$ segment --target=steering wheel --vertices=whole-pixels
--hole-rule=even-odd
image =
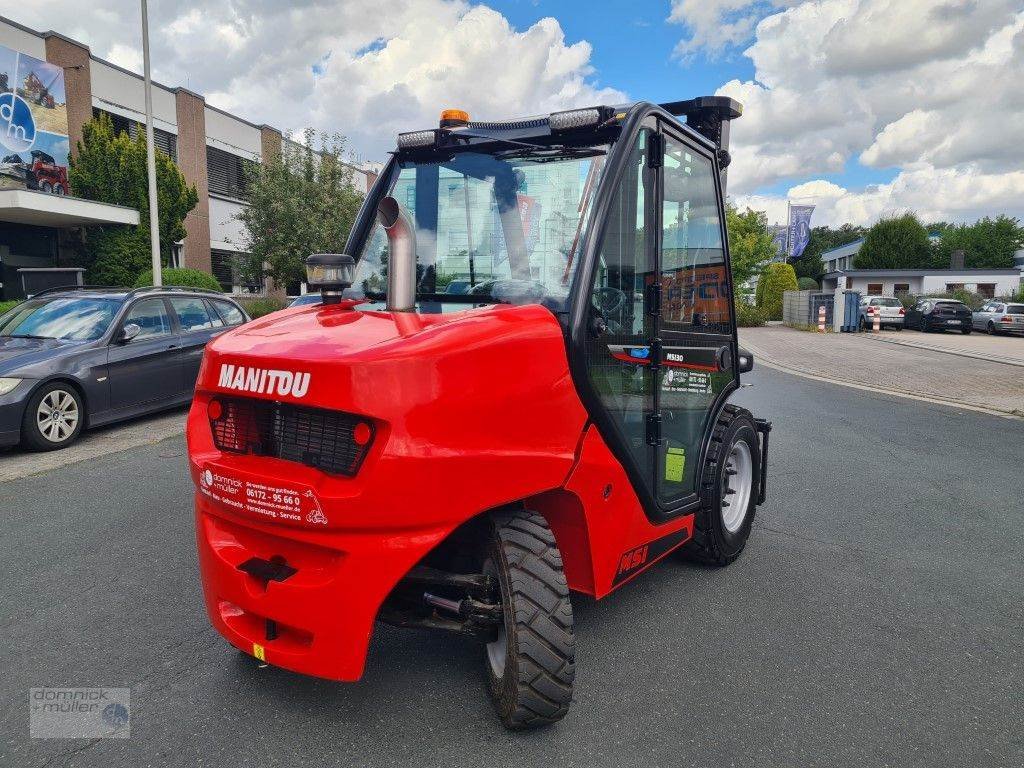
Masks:
[[[619,333],[621,329],[621,313],[625,306],[627,299],[625,292],[610,286],[602,286],[595,289],[592,295],[592,303],[612,333]],[[611,319],[616,315],[618,319]]]

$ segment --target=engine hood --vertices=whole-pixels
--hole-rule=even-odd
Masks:
[[[421,314],[409,312],[360,311],[342,305],[303,307],[279,312],[226,333],[208,345],[198,384],[199,389],[286,401],[293,400],[318,407],[348,409],[364,413],[381,412],[382,401],[403,402],[405,407],[437,397],[444,378],[456,369],[464,386],[486,386],[485,381],[527,369],[536,358],[537,344],[559,355],[559,363],[542,378],[568,373],[561,327],[552,313],[539,305],[520,306],[494,305],[444,314]]]
[[[15,373],[20,369],[37,363],[49,361],[62,350],[81,345],[84,342],[70,342],[57,339],[43,339],[12,337],[0,337],[0,375]]]

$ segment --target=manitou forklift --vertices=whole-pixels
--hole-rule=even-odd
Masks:
[[[344,254],[316,254],[307,259],[308,283],[322,291],[323,303],[279,312],[226,333],[207,347],[187,427],[200,567],[208,616],[218,631],[239,650],[283,669],[340,681],[360,679],[375,622],[479,637],[488,687],[499,715],[508,728],[528,728],[560,720],[570,704],[575,667],[571,592],[603,598],[672,552],[725,567],[744,550],[758,504],[764,501],[769,424],[727,401],[753,360],[737,346],[724,206],[729,126],[742,107],[730,98],[705,97],[660,105],[600,106],[505,122],[474,122],[461,110],[444,111],[438,128],[404,133],[355,222]]]

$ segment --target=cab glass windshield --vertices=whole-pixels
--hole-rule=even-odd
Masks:
[[[57,339],[73,341],[97,340],[108,328],[120,304],[115,300],[99,298],[71,297],[27,301],[15,307],[0,318],[0,337]]]
[[[588,148],[519,148],[493,154],[465,151],[439,162],[407,162],[398,166],[388,193],[399,201],[414,222],[416,234],[417,288],[421,312],[451,311],[466,307],[467,299],[449,305],[443,298],[454,295],[480,297],[481,302],[542,303],[556,311],[565,309],[572,277],[579,261],[582,236],[608,147]],[[359,257],[352,294],[381,299],[386,290],[388,239],[379,222],[372,230]]]

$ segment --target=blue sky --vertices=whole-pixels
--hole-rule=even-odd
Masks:
[[[729,184],[735,200],[782,220],[788,199],[816,204],[815,223],[871,223],[880,217],[911,210],[927,220],[967,221],[1004,212],[1024,218],[1024,103],[1024,6],[1020,0],[473,0],[390,0],[386,15],[377,0],[184,0],[149,4],[155,80],[205,93],[208,103],[251,120],[298,131],[308,127],[345,134],[358,160],[380,161],[393,146],[395,134],[435,123],[439,108],[459,105],[475,116],[500,118],[610,102],[623,92],[633,99],[668,101],[721,91],[743,102],[745,113],[733,127]],[[81,0],[0,0],[0,13],[38,30],[54,29],[87,44],[95,54],[137,72],[141,67],[137,0],[89,0],[89,13],[81,14]],[[688,51],[685,61],[673,55],[681,44]]]

